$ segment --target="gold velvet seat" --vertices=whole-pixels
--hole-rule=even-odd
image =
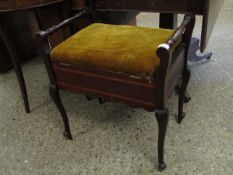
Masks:
[[[160,60],[156,53],[156,48],[162,43],[164,43],[174,34],[174,30],[164,29],[157,29],[140,27],[123,25],[112,25],[97,23],[95,23],[78,32],[68,39],[63,42],[53,49],[50,55],[52,60],[75,65],[80,65],[89,66],[112,71],[127,73],[132,75],[145,76],[151,78],[153,74],[160,64]]]

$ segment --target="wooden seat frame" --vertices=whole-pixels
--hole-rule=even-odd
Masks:
[[[190,14],[185,15],[183,22],[176,30],[175,34],[167,42],[160,45],[155,51],[160,59],[160,66],[154,75],[153,80],[149,81],[145,79],[142,79],[124,74],[83,66],[60,64],[59,62],[51,61],[50,54],[51,49],[49,43],[48,36],[57,31],[69,25],[74,21],[79,18],[86,15],[94,15],[93,9],[89,10],[84,10],[72,17],[53,27],[41,32],[37,33],[36,39],[46,66],[51,85],[50,86],[50,94],[58,109],[61,114],[64,123],[65,131],[65,135],[70,139],[72,139],[68,118],[59,95],[59,90],[63,90],[78,93],[86,94],[89,100],[90,95],[100,97],[100,103],[102,100],[111,101],[122,102],[134,107],[141,107],[151,112],[155,110],[155,114],[158,124],[158,166],[159,170],[163,170],[167,167],[164,161],[164,143],[168,121],[168,111],[166,104],[172,92],[177,84],[181,83],[178,106],[178,123],[180,123],[184,117],[183,106],[185,93],[190,77],[190,72],[187,68],[187,59],[190,41],[195,21],[194,15]],[[178,44],[176,49],[173,47]],[[183,39],[179,44],[181,38]]]

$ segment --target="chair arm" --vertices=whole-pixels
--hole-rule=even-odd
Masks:
[[[171,38],[165,43],[159,45],[156,52],[159,57],[162,58],[166,57],[170,57],[172,53],[173,53],[175,49],[174,48],[179,44],[180,40],[187,43],[188,48],[189,46],[195,22],[195,16],[191,14],[186,14],[181,24],[175,31],[175,32]]]
[[[57,25],[54,26],[44,31],[37,32],[36,35],[35,39],[41,55],[44,61],[49,78],[52,85],[56,85],[56,81],[55,74],[54,74],[50,58],[49,53],[50,55],[51,48],[48,36],[61,29],[66,26],[70,24],[75,20],[79,18],[84,15],[88,14],[88,10],[84,10],[70,18],[67,19]]]
[[[53,26],[44,31],[40,31],[36,33],[36,36],[38,36],[38,35],[43,38],[45,38],[57,31],[61,29],[70,24],[77,19],[89,13],[88,12],[87,10],[82,10],[82,11],[78,13],[72,17],[69,18],[56,25]]]

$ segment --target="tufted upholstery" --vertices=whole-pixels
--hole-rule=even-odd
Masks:
[[[63,42],[59,45],[53,49],[50,55],[52,61],[57,61],[70,64],[79,65],[89,66],[111,71],[126,73],[132,75],[137,75],[141,76],[152,77],[154,73],[159,66],[160,60],[156,54],[156,49],[158,45],[167,41],[173,34],[175,30],[147,28],[134,26],[118,25],[112,25],[97,23],[95,23],[78,32],[68,39]]]

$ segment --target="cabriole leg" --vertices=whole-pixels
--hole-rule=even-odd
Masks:
[[[69,122],[66,112],[62,103],[61,98],[60,100],[59,90],[55,85],[51,85],[50,88],[50,95],[52,98],[60,113],[62,117],[65,129],[64,135],[69,139],[72,140],[72,137],[70,129]]]
[[[168,121],[168,118],[169,114],[167,109],[163,110],[157,110],[156,109],[155,114],[158,124],[158,159],[159,165],[158,167],[159,171],[163,171],[166,167],[166,165],[164,161],[164,144],[166,133]]]

